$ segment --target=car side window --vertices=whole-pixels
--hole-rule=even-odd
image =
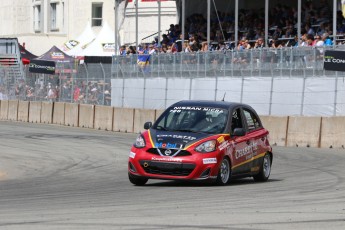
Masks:
[[[241,116],[241,110],[239,109],[237,109],[233,111],[231,121],[231,132],[233,133],[236,127],[237,128],[243,128]]]
[[[243,109],[244,115],[247,123],[248,129],[248,131],[252,131],[257,129],[260,128],[261,128],[261,126],[258,118],[254,113],[247,109]]]

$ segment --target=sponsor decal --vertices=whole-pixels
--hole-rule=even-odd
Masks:
[[[157,138],[171,138],[178,139],[187,140],[191,141],[196,139],[196,137],[188,136],[179,135],[165,134],[161,134],[157,135]]]
[[[172,149],[178,148],[177,144],[168,143],[156,142],[155,144],[156,148],[169,148],[167,149],[174,148]]]
[[[208,111],[216,113],[224,113],[224,110],[216,108],[200,107],[193,107],[185,106],[187,107],[182,106],[180,107],[175,107],[169,111],[172,113],[179,113],[183,110],[187,110],[204,111]]]
[[[78,41],[74,40],[70,40],[64,44],[64,48],[66,48],[63,50],[70,50],[77,46],[79,43]]]
[[[325,70],[340,71],[345,71],[345,52],[343,51],[336,51],[326,50],[324,56],[324,68]]]
[[[252,167],[251,170],[253,172],[257,171],[261,168],[258,166],[254,167]]]
[[[231,143],[228,141],[223,141],[218,147],[219,150],[222,150],[228,147],[228,145],[229,147]]]
[[[182,159],[169,157],[164,158],[152,157],[151,160],[156,161],[165,162],[163,161],[168,162],[182,162]]]
[[[217,159],[215,158],[204,158],[203,160],[203,164],[212,164],[217,163]]]
[[[52,59],[64,59],[64,54],[61,52],[53,52],[50,54]]]
[[[252,142],[251,144],[242,149],[236,150],[235,155],[235,157],[236,159],[240,158],[244,156],[246,157],[246,160],[250,159],[256,155],[256,150],[258,149],[257,144],[258,146],[257,142]]]
[[[104,53],[105,52],[114,52],[115,50],[115,43],[103,43],[102,45]]]
[[[137,153],[131,152],[130,151],[129,156],[130,158],[134,159],[136,154]]]
[[[217,138],[217,141],[220,143],[224,142],[224,136],[221,136]]]

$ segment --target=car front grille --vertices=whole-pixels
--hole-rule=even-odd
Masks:
[[[168,156],[180,157],[187,156],[191,156],[192,154],[188,151],[180,149],[174,149],[156,148],[151,148],[147,150],[147,152],[155,155]],[[166,150],[170,150],[170,153],[168,154],[166,154]]]
[[[191,163],[171,162],[165,162],[149,161],[143,160],[139,162],[141,166],[144,170],[147,173],[159,175],[181,176],[187,176],[194,170],[195,166],[196,165]]]

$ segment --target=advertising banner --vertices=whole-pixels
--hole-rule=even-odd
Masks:
[[[29,72],[37,73],[50,74],[55,74],[55,62],[51,61],[42,60],[32,59],[29,65]]]
[[[324,68],[325,70],[338,71],[345,71],[345,51],[333,51],[327,50],[325,51],[324,60]]]

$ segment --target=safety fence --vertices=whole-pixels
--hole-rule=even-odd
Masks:
[[[138,133],[143,131],[143,124],[147,121],[154,121],[164,111],[160,110],[152,110],[121,108],[109,106],[79,104],[75,103],[22,101],[14,100],[2,100],[0,103],[0,121],[15,121],[35,123],[42,123],[94,129],[121,132]],[[270,131],[270,141],[272,145],[282,146],[307,147],[336,148],[345,148],[345,117],[328,117],[316,116],[312,117],[294,116],[261,116],[264,127]]]
[[[39,74],[31,74],[26,67],[24,79],[14,79],[6,74],[1,74],[4,69],[0,67],[0,100],[16,99],[20,100],[35,101],[64,102],[113,106],[128,108],[162,109],[179,100],[192,99],[226,100],[251,104],[262,115],[308,115],[333,116],[345,115],[345,88],[343,72],[327,71],[323,70],[323,55],[326,49],[333,50],[344,50],[345,46],[320,48],[310,47],[293,48],[289,47],[277,49],[268,48],[239,51],[233,50],[190,53],[164,53],[148,55],[113,56],[113,64],[79,64],[73,72],[61,71],[55,75]]]

